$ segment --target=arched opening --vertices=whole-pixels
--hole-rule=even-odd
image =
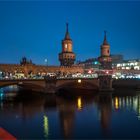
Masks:
[[[61,86],[57,87],[57,94],[60,95],[71,95],[69,96],[77,95],[75,96],[80,95],[90,95],[97,94],[98,90],[98,86],[89,82],[77,80],[78,81],[75,81],[63,84]]]
[[[11,84],[13,85],[5,85],[1,87],[0,88],[0,101],[4,101],[2,100],[6,101],[10,101],[14,99],[12,98],[15,98],[18,93],[20,87],[16,84]]]

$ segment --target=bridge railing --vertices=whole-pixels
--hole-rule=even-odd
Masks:
[[[56,77],[56,79],[78,79],[76,78],[84,79],[88,79],[86,78],[90,79],[94,79],[95,77],[95,79],[99,77],[99,76],[108,75],[112,76],[113,79],[116,79],[114,78],[119,79],[140,79],[140,75],[138,75],[138,74],[134,76],[135,75],[128,75],[130,76],[126,75],[128,76],[123,76],[123,73],[122,76],[117,77],[117,74],[116,76],[113,72],[113,74],[107,71],[105,73],[99,72],[95,74],[78,74],[64,75],[60,75],[62,76],[55,75]],[[40,80],[38,79],[42,80],[45,79],[43,78],[48,76],[37,77],[37,76],[35,77],[24,77],[20,78],[6,77],[0,77],[0,80]]]

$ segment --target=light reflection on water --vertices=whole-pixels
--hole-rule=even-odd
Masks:
[[[82,104],[81,97],[78,97],[77,100],[77,106],[78,110],[82,110]]]
[[[23,95],[16,92],[12,93],[11,91],[5,93],[3,89],[0,89],[0,95],[4,98],[1,98],[0,103],[0,127],[3,127],[19,139],[19,138],[26,139],[40,139],[59,138],[57,139],[66,138],[119,138],[140,138],[139,129],[140,131],[140,94],[133,96],[121,96],[113,95],[106,99],[102,99],[101,97],[97,96],[86,96],[88,97],[79,96],[71,98],[67,98],[58,96],[48,95],[41,95],[37,93],[29,94],[31,93],[25,93],[26,95],[23,99]]]
[[[4,94],[4,92],[2,88],[0,88],[0,100],[3,100]]]
[[[113,108],[116,109],[127,109],[131,110],[135,112],[138,119],[140,119],[140,95],[136,95],[138,96],[130,96],[118,97],[120,98],[116,97],[113,99],[112,99],[114,103],[114,104]]]
[[[44,129],[44,137],[47,138],[48,138],[49,132],[49,125],[48,118],[45,114],[44,117],[44,125],[43,123]]]

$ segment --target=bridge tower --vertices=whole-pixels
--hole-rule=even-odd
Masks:
[[[63,66],[72,66],[74,63],[75,59],[75,55],[73,51],[72,50],[72,41],[69,34],[68,27],[68,23],[66,23],[66,33],[64,39],[63,41],[62,39],[62,51],[63,52],[59,53],[59,57],[60,65]]]
[[[106,31],[104,31],[104,40],[102,45],[101,46],[101,55],[98,59],[101,65],[100,69],[104,71],[104,72],[99,74],[98,79],[99,77],[99,87],[100,91],[110,91],[114,90],[112,88],[112,76],[109,72],[109,70],[112,70],[112,60],[110,56],[110,46],[108,42],[107,43]]]
[[[112,60],[110,56],[110,46],[108,42],[107,43],[106,31],[104,31],[104,40],[102,45],[101,46],[101,55],[98,59],[101,64],[101,69],[109,69],[107,70],[112,69]]]

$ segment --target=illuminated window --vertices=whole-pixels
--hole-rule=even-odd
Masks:
[[[117,67],[120,67],[121,65],[122,64],[117,64]]]
[[[130,63],[130,66],[134,65],[134,63]]]
[[[93,63],[96,65],[99,63],[96,61]]]
[[[123,67],[124,66],[127,64],[123,63]]]
[[[126,67],[127,70],[131,69],[129,68],[131,67]]]
[[[134,69],[136,70],[140,70],[140,67],[139,66],[135,66]]]

